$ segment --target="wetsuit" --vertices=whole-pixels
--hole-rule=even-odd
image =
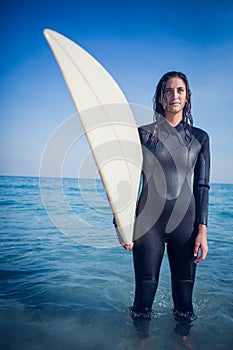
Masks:
[[[198,224],[207,224],[210,157],[209,156],[209,138],[207,133],[201,129],[190,126],[186,129],[181,121],[176,127],[172,127],[164,117],[160,116],[156,136],[152,141],[152,136],[155,123],[138,128],[143,151],[143,181],[141,194],[138,202],[134,236],[134,245],[133,252],[135,276],[135,295],[134,304],[131,310],[133,318],[139,317],[150,318],[151,310],[158,284],[161,264],[164,253],[165,245],[167,243],[167,251],[171,273],[172,291],[175,318],[192,320],[194,316],[192,301],[192,294],[195,277],[196,264],[194,264],[194,246],[198,228]]]

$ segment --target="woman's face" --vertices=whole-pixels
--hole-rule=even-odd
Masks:
[[[177,77],[173,77],[168,80],[166,84],[165,89],[163,103],[163,107],[165,111],[166,115],[171,114],[176,115],[174,114],[182,113],[184,107],[186,102],[187,102],[186,95],[186,87],[184,82],[181,78]]]

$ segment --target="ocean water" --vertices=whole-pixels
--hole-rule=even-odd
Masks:
[[[233,280],[232,257],[233,240],[232,236],[233,218],[233,185],[221,184],[212,184],[210,194],[210,213],[208,233],[209,239],[209,252],[207,260],[198,265],[197,276],[194,294],[194,306],[198,316],[185,343],[183,338],[174,332],[175,324],[172,315],[172,306],[169,269],[166,256],[163,263],[160,281],[154,305],[155,317],[151,322],[149,337],[142,341],[138,338],[133,324],[128,314],[128,307],[133,303],[134,281],[131,251],[127,252],[119,246],[112,227],[112,216],[101,184],[99,180],[55,179],[42,179],[26,177],[0,177],[1,239],[0,270],[0,350],[37,350],[41,349],[100,350],[138,349],[155,350],[197,349],[206,350],[227,350],[233,348]]]

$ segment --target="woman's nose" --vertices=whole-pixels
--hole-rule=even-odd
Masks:
[[[173,97],[172,95],[173,99],[179,98],[178,97],[178,92],[175,88],[173,91]]]

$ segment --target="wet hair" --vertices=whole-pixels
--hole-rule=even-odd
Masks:
[[[158,84],[156,88],[156,90],[155,94],[153,98],[153,102],[154,118],[156,122],[156,116],[159,114],[166,118],[166,112],[163,106],[163,102],[165,101],[165,90],[167,81],[172,78],[177,77],[183,80],[184,83],[186,88],[186,98],[187,100],[183,109],[183,119],[184,127],[186,134],[186,138],[190,139],[190,134],[188,131],[191,124],[192,127],[193,123],[193,120],[191,112],[191,91],[189,85],[188,80],[185,74],[181,72],[173,71],[172,71],[163,75]],[[153,141],[157,135],[159,126],[157,122],[155,126],[153,133],[152,140]]]

